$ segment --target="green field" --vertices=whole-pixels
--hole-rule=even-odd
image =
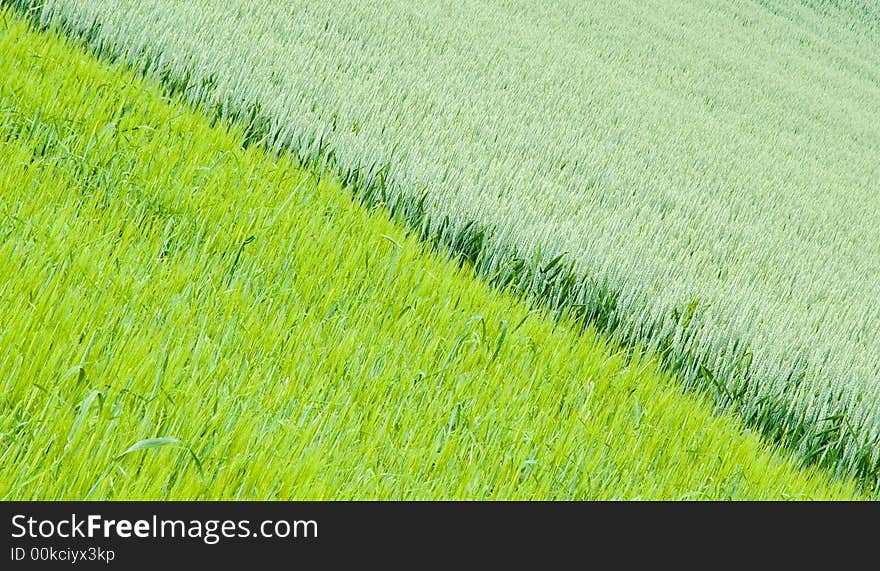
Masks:
[[[556,307],[567,307],[629,346],[650,346],[688,387],[694,385],[769,439],[840,476],[855,476],[868,491],[880,481],[880,309],[877,299],[880,264],[880,13],[874,0],[579,1],[469,0],[450,5],[436,0],[383,0],[368,3],[138,0],[14,1],[36,18],[83,38],[103,55],[122,59],[197,102],[210,117],[236,117],[248,142],[287,149],[305,163],[338,175],[371,201],[385,204],[421,233],[474,261],[481,274]]]
[[[854,487],[775,451],[737,420],[681,389],[681,381],[661,371],[652,357],[627,353],[564,317],[558,321],[476,278],[470,265],[451,260],[408,235],[382,208],[365,209],[337,180],[301,168],[287,155],[274,156],[246,142],[241,127],[211,120],[120,65],[101,62],[54,32],[32,32],[19,16],[0,12],[0,450],[0,499],[196,499],[689,498],[854,498]]]

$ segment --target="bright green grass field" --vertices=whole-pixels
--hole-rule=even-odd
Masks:
[[[494,290],[407,236],[382,210],[368,212],[333,180],[316,178],[288,160],[241,148],[242,132],[210,122],[122,68],[104,65],[52,33],[36,34],[8,11],[0,18],[0,335],[0,499],[10,499],[617,498],[854,498],[853,486],[798,467],[729,418],[688,394],[646,357],[628,357],[594,334],[532,311],[516,298]]]

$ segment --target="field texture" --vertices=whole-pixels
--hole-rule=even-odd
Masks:
[[[0,12],[0,410],[0,499],[619,498],[855,498],[853,486],[774,452],[734,417],[716,413],[646,357],[626,354],[564,317],[556,322],[512,295],[498,291],[406,233],[381,209],[367,209],[339,184],[253,146],[242,148],[247,136],[238,126],[212,122],[121,66],[103,63],[51,32],[35,33],[18,17]]]
[[[568,307],[626,343],[648,345],[691,386],[699,386],[762,433],[838,475],[854,475],[869,490],[880,480],[880,186],[880,10],[875,2],[853,0],[838,2],[773,0],[694,3],[674,0],[576,2],[488,1],[385,0],[353,2],[53,0],[19,3],[45,22],[59,23],[106,54],[121,57],[185,93],[216,117],[234,116],[247,128],[248,141],[291,150],[304,162],[334,169],[369,198],[387,205],[422,233],[462,254],[497,283],[544,299],[553,307]]]

